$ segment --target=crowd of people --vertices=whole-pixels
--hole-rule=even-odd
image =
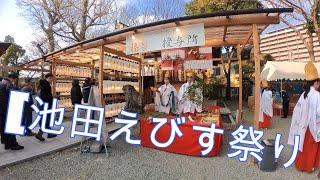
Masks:
[[[43,136],[43,132],[40,128],[37,133],[31,132],[33,131],[27,128],[32,124],[33,118],[32,116],[33,110],[31,107],[34,103],[33,98],[34,95],[38,96],[42,99],[44,103],[48,103],[49,110],[52,107],[53,103],[52,85],[53,79],[53,74],[49,73],[44,76],[44,79],[39,80],[39,85],[36,89],[33,84],[33,79],[29,77],[25,78],[21,88],[19,88],[18,81],[18,77],[15,73],[11,73],[6,77],[0,79],[0,126],[1,144],[4,144],[4,148],[7,150],[21,150],[25,148],[18,144],[17,140],[15,135],[5,133],[5,128],[10,92],[12,90],[19,90],[30,93],[30,97],[28,102],[24,104],[23,118],[22,123],[26,128],[25,136],[33,136],[40,141],[45,141],[45,138]],[[88,78],[86,78],[82,88],[80,87],[78,79],[74,79],[72,83],[71,94],[71,100],[73,105],[78,104],[84,103],[88,103],[89,96],[91,88],[95,81]],[[51,115],[49,113],[46,117],[45,126],[46,129],[51,129],[50,124]],[[52,134],[48,134],[46,138],[54,138],[58,135]],[[43,106],[40,106],[39,109],[43,111]],[[41,127],[42,119],[39,123],[40,127]]]

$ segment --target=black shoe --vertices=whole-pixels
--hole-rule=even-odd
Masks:
[[[16,145],[14,146],[13,146],[9,149],[14,150],[20,150],[24,149],[24,146]]]
[[[284,117],[280,117],[286,119],[288,117],[282,116]]]
[[[42,137],[42,133],[43,134],[40,130],[36,136],[35,135],[36,139],[37,139],[41,141],[45,141],[46,140]]]
[[[1,139],[1,144],[5,144],[6,143],[2,140]]]
[[[28,136],[36,136],[38,134],[31,132],[33,131],[28,131],[28,133],[27,131],[25,135]]]
[[[47,138],[53,138],[57,136],[58,135],[52,134],[48,134]]]

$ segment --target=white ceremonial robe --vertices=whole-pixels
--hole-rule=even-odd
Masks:
[[[308,127],[315,141],[318,142],[320,141],[320,94],[319,92],[314,89],[316,88],[311,87],[310,91],[306,99],[304,99],[304,94],[305,92],[301,95],[294,109],[289,133],[288,144],[293,145],[294,145],[294,135],[300,135],[300,140],[299,149],[302,153],[304,144],[305,134]]]
[[[272,117],[273,117],[273,106],[272,106],[273,104],[272,91],[268,90],[264,90],[261,96],[260,103],[259,120],[260,122],[264,122],[263,113],[264,113],[269,116]]]
[[[172,98],[175,98],[175,104],[176,110],[177,112],[178,95],[178,94],[175,88],[170,84],[167,85],[165,84],[161,86],[158,89],[159,92],[156,93],[155,106],[155,110],[159,112],[163,112],[169,114],[171,108],[171,111],[173,111],[172,108]],[[170,96],[172,91],[174,92],[174,97]],[[173,113],[177,113],[175,112],[173,112]]]
[[[184,83],[181,87],[179,91],[179,97],[178,95],[179,103],[179,114],[184,113],[194,113],[196,111],[200,113],[202,112],[202,105],[199,105],[199,106],[191,101],[185,98],[186,94],[186,90],[187,91],[189,86],[192,86],[188,83]],[[195,97],[196,96],[201,97],[199,98],[203,99],[202,92],[202,90],[197,88]]]

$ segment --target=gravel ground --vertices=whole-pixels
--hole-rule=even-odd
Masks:
[[[65,180],[72,179],[166,179],[295,179],[304,179],[308,180],[317,179],[317,172],[310,173],[300,172],[295,169],[294,165],[287,169],[281,165],[290,158],[292,148],[287,145],[281,155],[277,170],[274,172],[264,172],[260,171],[257,165],[250,166],[246,163],[239,162],[238,158],[227,158],[226,153],[231,152],[228,142],[234,139],[230,136],[231,131],[226,131],[223,140],[223,144],[219,156],[210,158],[202,157],[193,157],[169,153],[139,146],[133,146],[126,143],[123,135],[111,143],[112,148],[112,152],[108,158],[103,154],[80,154],[77,146],[69,149],[36,159],[8,167],[0,170],[0,180],[39,179],[61,179]],[[274,138],[276,133],[278,132],[283,134],[282,140],[282,144],[286,144],[289,126],[291,119],[289,118],[284,120],[276,117],[272,119],[272,128],[265,133],[264,138]],[[245,110],[244,117],[246,126],[252,124],[253,113]],[[235,103],[228,103],[230,109],[235,111]],[[135,136],[139,130],[135,130]]]

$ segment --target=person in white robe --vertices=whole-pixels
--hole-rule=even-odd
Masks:
[[[289,133],[288,144],[290,145],[294,145],[294,138],[296,134],[300,137],[299,146],[299,151],[295,163],[296,168],[303,171],[312,172],[313,168],[320,166],[320,102],[320,94],[318,91],[320,84],[319,76],[316,68],[313,63],[308,63],[305,67],[305,71],[307,82],[306,90],[300,97],[294,109],[292,117],[291,125]]]
[[[187,73],[187,82],[182,85],[179,91],[178,100],[179,98],[179,114],[181,114],[185,116],[194,115],[195,115],[196,112],[201,113],[202,111],[202,104],[198,105],[191,100],[196,97],[197,98],[203,99],[202,92],[202,90],[200,89],[196,89],[195,93],[195,97],[190,97],[187,93],[188,89],[194,82],[194,72],[190,70]]]
[[[176,114],[177,112],[178,94],[176,90],[170,83],[170,74],[168,70],[165,75],[164,82],[164,84],[157,89],[153,89],[155,92],[156,90],[155,105],[155,111],[160,112],[167,113],[165,114],[170,114],[170,111],[172,114]]]
[[[271,126],[271,119],[273,116],[273,99],[272,92],[268,87],[268,83],[266,80],[262,80],[261,84],[262,88],[263,88],[260,102],[259,121],[259,128],[270,128]]]

